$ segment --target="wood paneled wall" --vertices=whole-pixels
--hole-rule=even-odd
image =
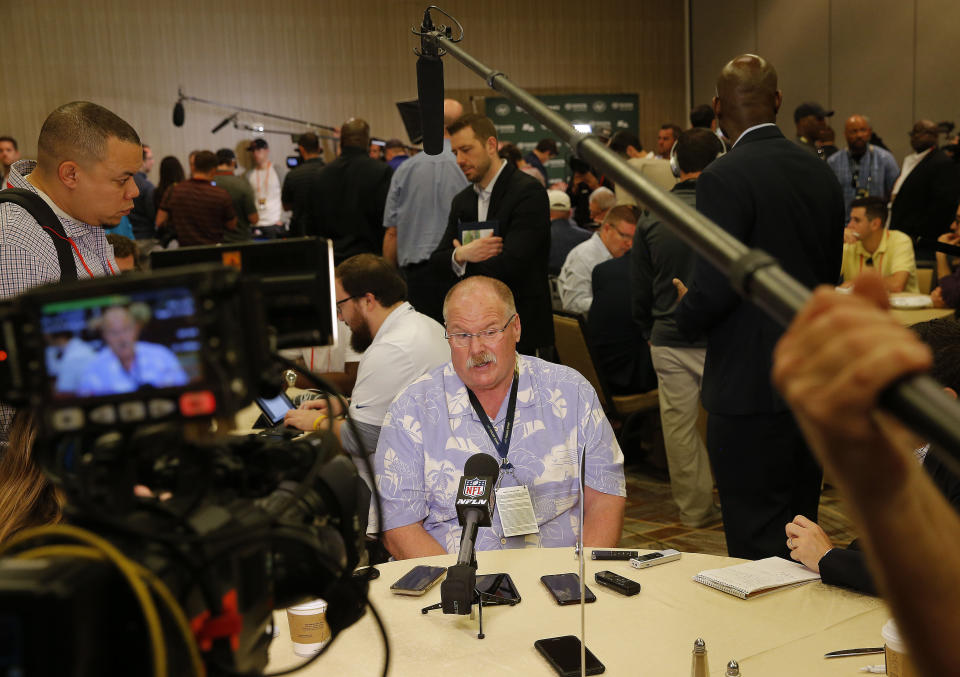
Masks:
[[[843,128],[845,119],[854,113],[870,116],[874,128],[899,160],[909,151],[907,133],[915,119],[952,120],[960,124],[960,89],[956,85],[954,54],[956,40],[954,28],[960,24],[960,4],[954,0],[809,0],[803,3],[792,0],[690,0],[692,95],[694,103],[707,102],[712,97],[717,73],[730,58],[748,51],[767,57],[777,68],[784,97],[778,124],[789,137],[795,133],[792,112],[802,101],[816,101],[836,113],[830,122],[837,135],[837,146],[844,148]]]
[[[209,131],[231,111],[209,105],[186,102],[186,125],[177,129],[170,121],[179,86],[189,95],[332,125],[356,115],[369,120],[374,136],[407,138],[394,103],[416,97],[414,38],[408,29],[419,22],[427,3],[422,0],[157,0],[139,3],[116,0],[40,0],[28,3],[0,0],[4,14],[0,132],[17,138],[25,157],[34,157],[38,131],[46,115],[60,104],[81,98],[103,104],[131,123],[158,157],[174,154],[184,161],[190,149],[242,146],[251,135],[228,126],[213,136]],[[640,137],[650,147],[662,122],[686,123],[684,80],[685,71],[683,3],[672,0],[607,0],[600,9],[574,0],[447,0],[441,6],[459,19],[467,32],[462,46],[477,58],[509,75],[514,82],[535,92],[637,92],[640,98]],[[448,56],[445,65],[447,95],[486,94],[482,80]],[[240,113],[240,121],[273,129],[303,130],[297,126]],[[293,149],[288,136],[268,135],[276,162]]]

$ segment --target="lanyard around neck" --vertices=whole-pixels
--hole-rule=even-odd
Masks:
[[[265,192],[269,187],[269,174],[272,164],[268,162],[267,167],[263,170],[264,174],[264,188],[261,190],[260,183],[260,170],[259,168],[255,170],[256,186],[256,190],[258,197],[264,197],[266,193]]]
[[[519,379],[519,366],[515,363],[514,376],[510,393],[504,428],[503,439],[499,437],[494,426],[485,412],[474,392],[468,388],[467,390],[470,401],[477,415],[501,459],[501,468],[508,470],[514,468],[507,460],[514,421]]]

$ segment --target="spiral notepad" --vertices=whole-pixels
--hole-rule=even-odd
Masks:
[[[793,562],[777,557],[772,557],[722,568],[702,571],[692,578],[697,582],[738,597],[742,599],[747,599],[777,590],[795,586],[811,581],[820,579],[820,575],[811,571],[799,563]]]

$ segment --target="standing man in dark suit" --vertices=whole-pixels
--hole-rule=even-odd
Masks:
[[[739,298],[724,275],[704,261],[698,259],[689,293],[683,296],[676,315],[680,330],[690,337],[704,332],[708,338],[702,388],[702,402],[709,414],[707,447],[718,485],[729,555],[754,559],[776,555],[789,556],[781,526],[799,514],[816,521],[822,473],[809,450],[788,407],[771,385],[772,348],[784,330],[756,306]],[[788,273],[809,287],[837,282],[840,269],[844,220],[843,198],[840,183],[827,165],[783,136],[774,121],[782,100],[774,67],[757,55],[742,55],[729,62],[721,71],[713,104],[721,129],[734,143],[731,151],[708,166],[697,180],[696,208],[745,244],[774,256]]]
[[[312,220],[303,224],[303,230],[299,234],[324,237],[333,240],[335,264],[339,263],[357,254],[364,253],[381,254],[383,238],[382,227],[386,199],[393,171],[386,163],[369,158],[370,132],[368,122],[358,118],[351,118],[341,126],[341,152],[338,158],[318,171],[312,182]]]
[[[484,275],[503,281],[515,295],[517,312],[524,324],[517,350],[524,354],[552,358],[554,342],[551,300],[547,272],[550,238],[549,206],[546,191],[540,183],[498,156],[498,142],[494,125],[487,117],[468,113],[449,126],[451,148],[464,175],[472,183],[454,197],[446,230],[431,258],[431,263],[437,271],[445,271],[449,282],[456,276]],[[490,233],[462,244],[464,231],[478,233]]]
[[[904,162],[905,177],[895,185],[890,224],[890,229],[904,231],[913,238],[923,237],[929,246],[917,248],[918,258],[934,259],[932,246],[943,231],[943,224],[949,223],[960,200],[960,182],[958,176],[957,166],[949,156],[937,147],[938,127],[934,122],[927,120],[918,120],[910,133],[910,143],[915,153]]]
[[[304,132],[298,139],[298,151],[302,160],[300,164],[287,173],[282,186],[281,199],[284,210],[292,212],[289,225],[290,235],[294,237],[303,236],[316,218],[315,214],[322,210],[322,204],[317,201],[314,186],[317,177],[325,165],[318,135],[313,132]]]

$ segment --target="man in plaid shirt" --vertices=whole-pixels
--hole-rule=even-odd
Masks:
[[[69,239],[79,279],[117,274],[119,270],[112,249],[105,237],[102,226],[114,226],[133,209],[133,199],[140,193],[133,178],[142,163],[142,147],[137,133],[129,124],[107,109],[89,102],[73,102],[61,106],[48,116],[39,134],[37,161],[22,160],[13,164],[7,180],[12,187],[25,189],[37,194],[53,209]],[[16,296],[30,287],[59,281],[61,273],[56,251],[51,237],[26,210],[11,203],[0,203],[0,299]],[[13,410],[0,404],[0,447],[5,445]]]

